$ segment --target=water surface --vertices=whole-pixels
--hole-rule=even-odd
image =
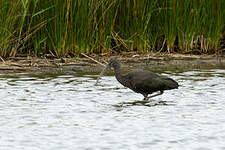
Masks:
[[[180,88],[175,90],[167,91],[162,95],[154,98],[148,103],[133,103],[133,102],[142,100],[143,96],[121,86],[113,76],[104,76],[98,86],[95,86],[97,75],[60,74],[16,74],[0,75],[0,150],[9,150],[53,150],[60,149],[73,150],[77,149],[82,150],[122,150],[126,149],[133,150],[147,150],[151,149],[170,150],[178,150],[182,149],[186,150],[225,150],[225,70],[221,69],[211,69],[207,70],[195,70],[184,72],[174,72],[168,71],[162,73],[180,82]]]

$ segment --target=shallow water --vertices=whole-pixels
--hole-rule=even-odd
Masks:
[[[73,150],[77,149],[82,150],[120,150],[128,149],[131,150],[147,150],[151,149],[164,150],[187,150],[216,150],[225,150],[225,70],[219,69],[211,69],[209,70],[196,70],[184,72],[166,72],[162,73],[178,81],[180,85],[179,89],[164,92],[161,96],[155,97],[148,103],[135,102],[143,99],[142,95],[135,93],[128,89],[121,86],[113,76],[104,76],[99,84],[95,86],[97,75],[55,74],[51,75],[43,74],[24,74],[0,75],[0,150],[12,149],[21,150],[56,150],[60,149]]]

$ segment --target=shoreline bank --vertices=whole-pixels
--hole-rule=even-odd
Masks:
[[[112,55],[100,56],[94,55],[89,57],[93,58],[91,59],[87,57],[67,58],[49,58],[43,57],[45,58],[29,57],[21,57],[9,58],[5,60],[0,60],[0,74],[15,73],[27,73],[31,72],[46,73],[58,73],[62,72],[67,73],[99,73],[104,67],[100,65],[92,60],[93,59],[103,64],[107,63]],[[122,67],[128,69],[144,69],[159,70],[157,69],[164,70],[176,70],[174,69],[181,70],[199,69],[216,68],[225,68],[225,57],[223,56],[218,57],[214,55],[199,55],[167,54],[149,53],[145,54],[129,53],[125,53],[127,54],[113,55],[120,58],[123,65]]]

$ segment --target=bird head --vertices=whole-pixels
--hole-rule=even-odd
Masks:
[[[114,71],[119,68],[120,70],[120,62],[119,58],[115,57],[112,57],[109,62],[102,71],[99,76],[96,82],[96,86],[101,77],[108,69],[112,69],[113,67]]]
[[[107,66],[109,69],[116,68],[120,65],[120,59],[116,57],[112,57],[109,62]]]

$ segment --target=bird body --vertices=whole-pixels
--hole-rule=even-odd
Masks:
[[[147,93],[145,92],[154,93],[152,92],[167,90],[175,88],[179,85],[171,79],[166,77],[166,76],[159,75],[155,73],[148,71],[149,72],[143,71],[139,72],[131,72],[126,75],[122,76],[122,78],[129,78],[129,86],[124,85],[124,86],[129,87],[136,92],[141,93]]]
[[[113,68],[114,70],[116,79],[124,86],[129,88],[135,92],[143,95],[145,100],[149,99],[148,95],[153,93],[154,92],[160,91],[160,94],[157,94],[153,96],[150,97],[153,97],[162,94],[164,90],[169,90],[178,88],[178,83],[174,80],[166,76],[161,75],[153,72],[147,71],[138,71],[130,72],[127,74],[123,75],[121,71],[121,66],[120,61],[119,59],[114,57],[114,58],[111,59],[107,67]]]

